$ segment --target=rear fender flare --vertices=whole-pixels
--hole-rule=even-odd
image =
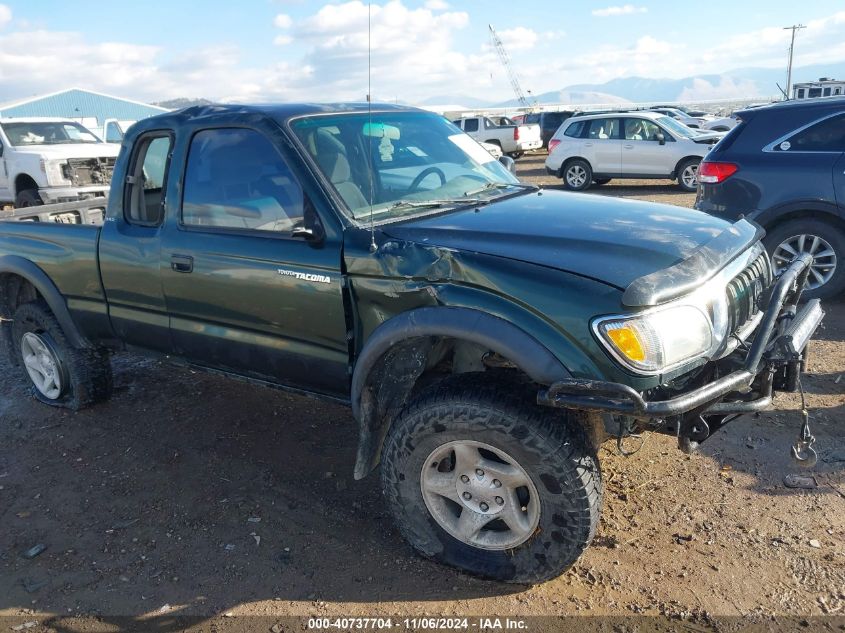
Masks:
[[[473,343],[502,355],[514,364],[532,380],[540,384],[549,384],[571,375],[564,365],[544,346],[531,336],[508,321],[475,309],[455,307],[424,307],[399,314],[378,326],[369,338],[356,362],[352,377],[351,402],[354,416],[359,425],[359,441],[355,472],[356,480],[365,477],[378,463],[384,438],[395,415],[399,411],[425,368],[422,362],[405,369],[407,381],[394,380],[395,392],[389,395],[390,402],[385,403],[383,393],[375,393],[381,376],[379,369],[391,360],[387,354],[403,345],[424,360],[433,338],[447,338]]]
[[[32,284],[45,301],[57,319],[69,341],[75,348],[93,348],[91,344],[79,331],[71,316],[65,299],[48,275],[33,262],[22,257],[13,255],[0,256],[0,274],[16,274]]]

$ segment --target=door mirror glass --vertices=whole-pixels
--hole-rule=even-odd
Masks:
[[[516,175],[516,165],[514,160],[509,156],[503,155],[498,159],[501,164],[509,170],[512,174]]]

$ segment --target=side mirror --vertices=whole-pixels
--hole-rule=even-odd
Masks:
[[[666,141],[665,137],[663,133],[659,133],[655,136],[658,141],[660,145],[665,145]]]
[[[312,226],[299,225],[294,227],[291,231],[291,237],[302,239],[309,242],[320,243],[325,237],[325,232],[321,224],[318,220],[312,223]]]
[[[508,171],[515,175],[516,175],[516,165],[514,160],[510,156],[504,155],[498,158],[499,162],[508,169]]]

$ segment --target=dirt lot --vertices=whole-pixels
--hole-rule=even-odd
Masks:
[[[607,443],[601,453],[606,490],[601,528],[591,550],[563,577],[536,587],[518,587],[477,580],[419,559],[402,541],[383,508],[376,478],[352,481],[356,427],[346,408],[124,355],[114,358],[117,391],[111,402],[77,414],[47,409],[29,397],[23,381],[0,363],[0,593],[0,631],[30,621],[59,630],[113,630],[116,615],[142,619],[151,630],[174,630],[180,625],[163,621],[173,615],[199,615],[211,631],[239,615],[267,616],[298,615],[468,615],[529,616],[662,614],[683,620],[687,630],[730,629],[736,615],[746,622],[768,622],[771,616],[845,615],[845,300],[828,304],[828,317],[818,337],[805,383],[821,460],[812,472],[797,470],[787,453],[799,427],[799,398],[779,395],[774,411],[734,421],[693,456],[682,455],[669,437],[646,436],[641,451],[626,459]],[[670,184],[611,183],[593,192],[691,206],[693,197]],[[542,170],[542,157],[519,161],[525,179],[557,186]],[[785,474],[809,475],[813,489],[785,488]],[[47,550],[30,560],[21,554],[39,543]]]

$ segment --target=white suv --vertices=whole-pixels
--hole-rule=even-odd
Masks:
[[[586,189],[594,182],[601,185],[615,178],[660,179],[676,179],[683,190],[691,192],[696,190],[698,165],[709,150],[725,133],[707,133],[693,130],[662,114],[650,112],[621,112],[577,116],[569,119],[559,128],[549,143],[549,155],[545,163],[547,172],[563,179],[566,188],[578,191]]]

